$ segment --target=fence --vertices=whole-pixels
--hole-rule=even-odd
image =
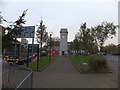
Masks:
[[[5,73],[3,69],[3,73],[2,78],[3,89],[6,89],[11,88],[15,90],[19,89],[20,88],[30,88],[28,89],[32,88],[33,73],[30,69],[23,67],[15,65],[16,66],[7,66],[9,67],[5,70],[7,70]]]

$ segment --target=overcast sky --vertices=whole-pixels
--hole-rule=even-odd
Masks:
[[[115,25],[117,25],[118,21],[118,1],[120,0],[19,0],[21,1],[15,0],[2,0],[0,3],[0,11],[2,11],[2,15],[5,16],[3,17],[9,21],[13,21],[17,20],[20,15],[22,14],[23,10],[24,10],[28,9],[27,13],[25,17],[26,21],[26,26],[32,25],[33,26],[37,25],[40,21],[42,16],[43,23],[47,26],[47,31],[49,32],[53,32],[53,36],[60,36],[59,34],[60,28],[66,27],[67,29],[68,27],[68,41],[72,41],[73,40],[75,35],[79,30],[80,25],[85,22],[86,22],[88,27],[95,26],[98,24],[99,24],[104,21],[110,22],[114,22]],[[112,43],[117,44],[118,42],[118,38],[117,35],[114,39],[110,40],[107,41],[106,44]],[[5,22],[4,24],[6,24]]]

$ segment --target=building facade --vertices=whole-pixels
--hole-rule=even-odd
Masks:
[[[67,28],[61,28],[60,33],[60,49],[59,54],[62,55],[67,55],[68,53],[68,47],[67,43],[68,33]]]
[[[5,33],[5,27],[1,25],[0,26],[0,35],[1,39],[2,37]]]
[[[4,36],[5,32],[5,27],[1,25],[0,26],[0,56],[2,53],[2,37]]]

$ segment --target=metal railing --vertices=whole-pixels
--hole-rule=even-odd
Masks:
[[[3,71],[2,79],[3,89],[13,88],[11,89],[15,90],[18,90],[20,88],[27,88],[31,89],[32,88],[33,78],[33,74],[32,70],[29,69],[24,67],[19,66],[15,65],[17,66],[9,66],[8,71],[4,73]]]
[[[24,79],[16,88],[15,90],[19,89],[20,88],[27,88],[32,89],[33,81],[33,74],[32,70],[31,70],[27,68],[27,69],[31,71]]]

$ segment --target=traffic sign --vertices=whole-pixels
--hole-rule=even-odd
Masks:
[[[22,27],[22,29],[21,34],[16,37],[18,38],[34,38],[35,30],[35,26],[26,26]]]

